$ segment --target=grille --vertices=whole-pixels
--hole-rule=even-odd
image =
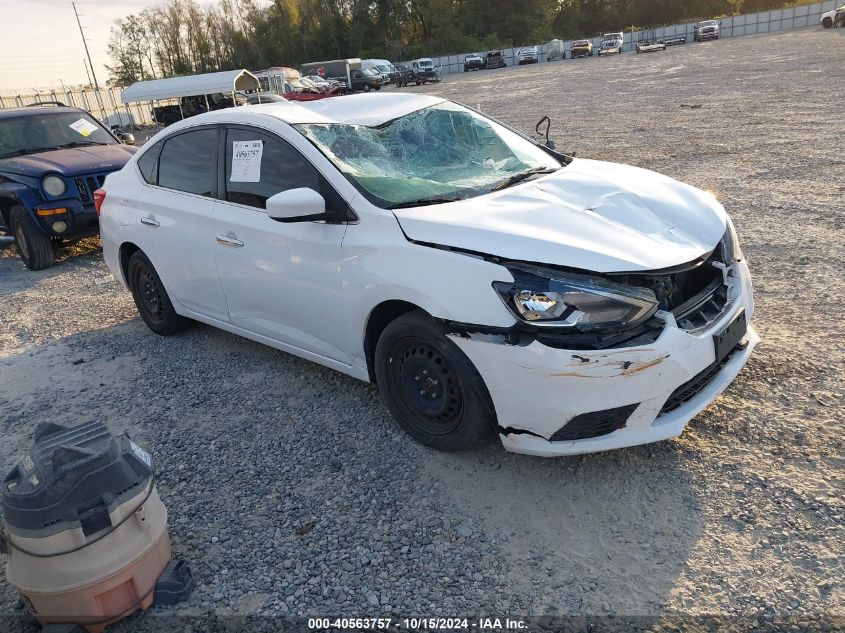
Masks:
[[[93,200],[93,192],[102,186],[109,171],[108,173],[98,174],[77,178],[75,182],[81,201],[85,204],[90,204]]]
[[[706,368],[691,379],[677,388],[670,396],[660,411],[659,415],[663,415],[674,411],[693,398],[705,388],[726,365],[739,348],[735,347],[732,351],[728,353],[725,357]]]
[[[727,304],[728,295],[726,287],[720,278],[712,282],[700,292],[688,301],[672,310],[678,324],[682,329],[693,330],[703,327],[714,321],[722,312]]]
[[[551,436],[550,441],[570,441],[597,437],[609,434],[625,426],[629,417],[639,405],[633,404],[611,409],[586,413],[573,418],[564,426]]]
[[[680,328],[688,331],[704,327],[713,322],[724,310],[728,303],[728,289],[724,282],[722,270],[713,265],[723,260],[722,247],[714,250],[706,260],[693,267],[675,272],[651,275],[647,274],[635,274],[622,276],[623,281],[653,290],[659,302],[660,309],[673,314]]]

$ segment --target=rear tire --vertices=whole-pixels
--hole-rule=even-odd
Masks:
[[[11,208],[10,219],[10,227],[21,259],[26,267],[31,270],[42,270],[53,265],[55,258],[55,253],[52,239],[41,232],[35,222],[25,209],[21,205],[16,205]]]
[[[446,337],[444,329],[423,311],[417,310],[398,317],[385,328],[377,343],[375,357],[375,371],[378,385],[390,413],[400,426],[418,442],[437,450],[456,451],[473,447],[490,434],[495,425],[492,401],[481,376],[463,352]]]
[[[159,276],[149,259],[142,251],[137,251],[130,256],[127,268],[127,280],[137,308],[142,319],[153,333],[163,336],[169,336],[183,331],[188,325],[190,321],[176,312]]]

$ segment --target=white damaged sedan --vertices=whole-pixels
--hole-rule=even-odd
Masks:
[[[393,417],[415,439],[436,449],[461,450],[496,432],[507,450],[545,456],[580,454],[653,442],[679,435],[690,420],[718,396],[739,373],[759,339],[750,325],[753,309],[751,280],[731,223],[721,204],[708,193],[647,170],[563,155],[466,107],[428,95],[353,95],[301,104],[284,103],[220,110],[187,119],[158,133],[96,193],[106,263],[131,291],[142,319],[156,334],[173,335],[194,319],[322,364],[365,381],[376,382]]]

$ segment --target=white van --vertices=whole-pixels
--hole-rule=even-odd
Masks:
[[[384,84],[394,83],[398,77],[398,72],[392,63],[387,60],[381,59],[367,59],[362,61],[362,67],[380,75]]]

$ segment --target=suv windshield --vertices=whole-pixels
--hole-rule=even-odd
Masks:
[[[433,67],[433,61],[431,60],[423,60],[419,61],[419,66],[423,68],[428,68]]]
[[[85,145],[100,145],[117,144],[116,140],[90,116],[83,112],[47,112],[0,120],[0,157],[6,157]]]
[[[700,26],[714,26],[716,25],[716,21],[715,20],[712,20],[708,21],[704,21],[700,23]]]
[[[375,204],[388,208],[432,204],[470,198],[512,185],[539,173],[547,173],[561,168],[561,163],[531,141],[472,111],[453,103],[444,103],[407,114],[379,127],[372,127],[344,124],[301,124],[293,126],[326,155],[345,176]]]

